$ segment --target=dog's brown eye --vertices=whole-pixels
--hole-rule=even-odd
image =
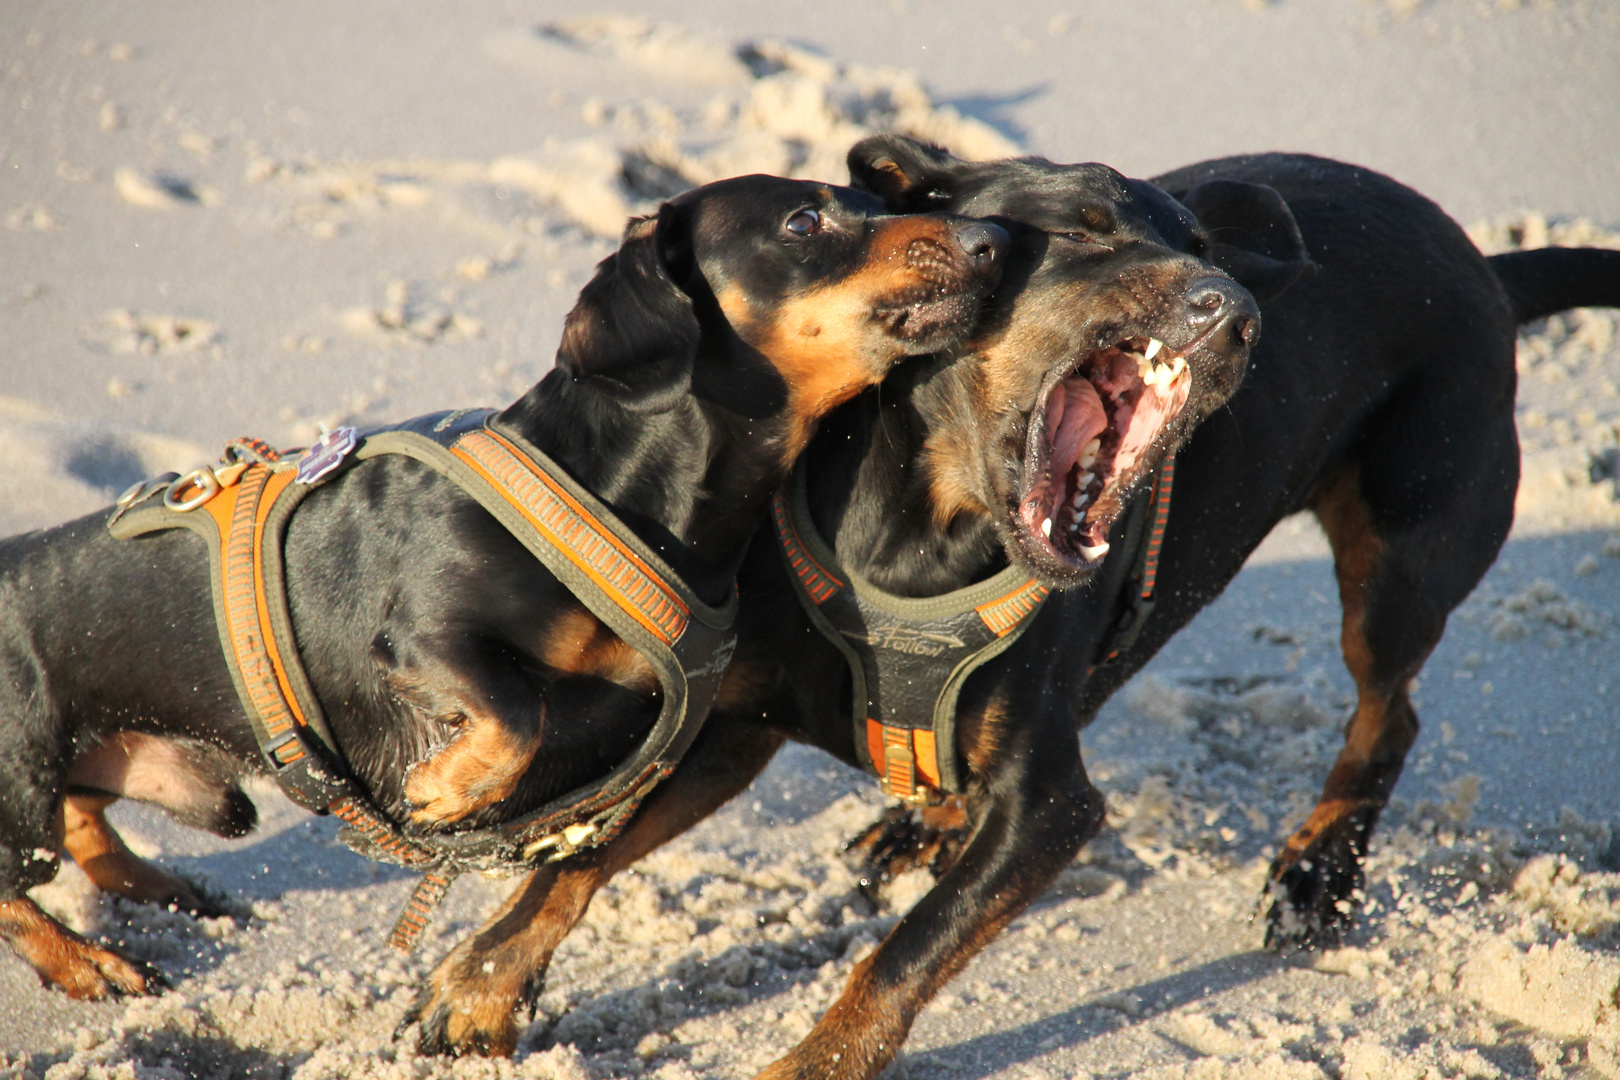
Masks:
[[[1084,228],[1095,233],[1106,233],[1111,231],[1111,222],[1108,215],[1099,208],[1088,206],[1080,208],[1078,216],[1079,221]]]
[[[786,222],[784,227],[791,233],[798,236],[810,236],[819,230],[821,223],[821,215],[813,209],[801,209],[792,215]]]

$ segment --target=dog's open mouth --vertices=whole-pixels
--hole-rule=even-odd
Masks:
[[[1049,375],[1031,413],[1024,472],[1026,491],[1018,505],[1018,516],[1031,544],[1075,569],[1093,569],[1108,554],[1107,534],[1157,438],[1187,402],[1193,378],[1184,355],[1198,343],[1176,352],[1154,337],[1134,336],[1082,356]]]

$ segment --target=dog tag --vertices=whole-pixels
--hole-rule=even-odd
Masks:
[[[337,468],[348,454],[354,450],[358,442],[357,428],[344,426],[324,433],[299,461],[295,482],[311,485]]]

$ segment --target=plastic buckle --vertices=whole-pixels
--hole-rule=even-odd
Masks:
[[[883,730],[885,746],[881,785],[887,794],[909,802],[919,802],[927,795],[916,783],[916,763],[909,730],[885,726]]]
[[[286,768],[305,757],[305,750],[296,728],[291,728],[264,746],[265,753],[278,770]]]

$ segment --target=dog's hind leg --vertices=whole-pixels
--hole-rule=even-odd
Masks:
[[[522,1006],[535,1007],[553,952],[585,914],[596,891],[615,874],[704,819],[744,788],[762,771],[782,742],[781,736],[761,727],[711,717],[676,771],[650,794],[624,831],[611,842],[535,870],[479,932],[453,949],[437,966],[399,1026],[419,1022],[418,1046],[421,1053],[510,1055],[521,1032],[515,1017]]]
[[[1471,417],[1448,416],[1430,400],[1386,415],[1372,426],[1360,460],[1329,476],[1315,491],[1311,504],[1332,545],[1343,611],[1341,637],[1343,657],[1357,688],[1357,706],[1345,729],[1345,741],[1314,812],[1285,843],[1271,869],[1267,943],[1333,947],[1352,920],[1371,832],[1395,785],[1420,726],[1409,696],[1411,682],[1442,635],[1448,615],[1465,598],[1494,559],[1510,527],[1517,476],[1517,445],[1510,414],[1482,407]]]
[[[119,796],[103,793],[75,793],[65,797],[62,805],[63,847],[98,889],[144,903],[168,905],[203,916],[223,914],[219,905],[206,899],[187,881],[135,855],[106,820],[105,811]]]

